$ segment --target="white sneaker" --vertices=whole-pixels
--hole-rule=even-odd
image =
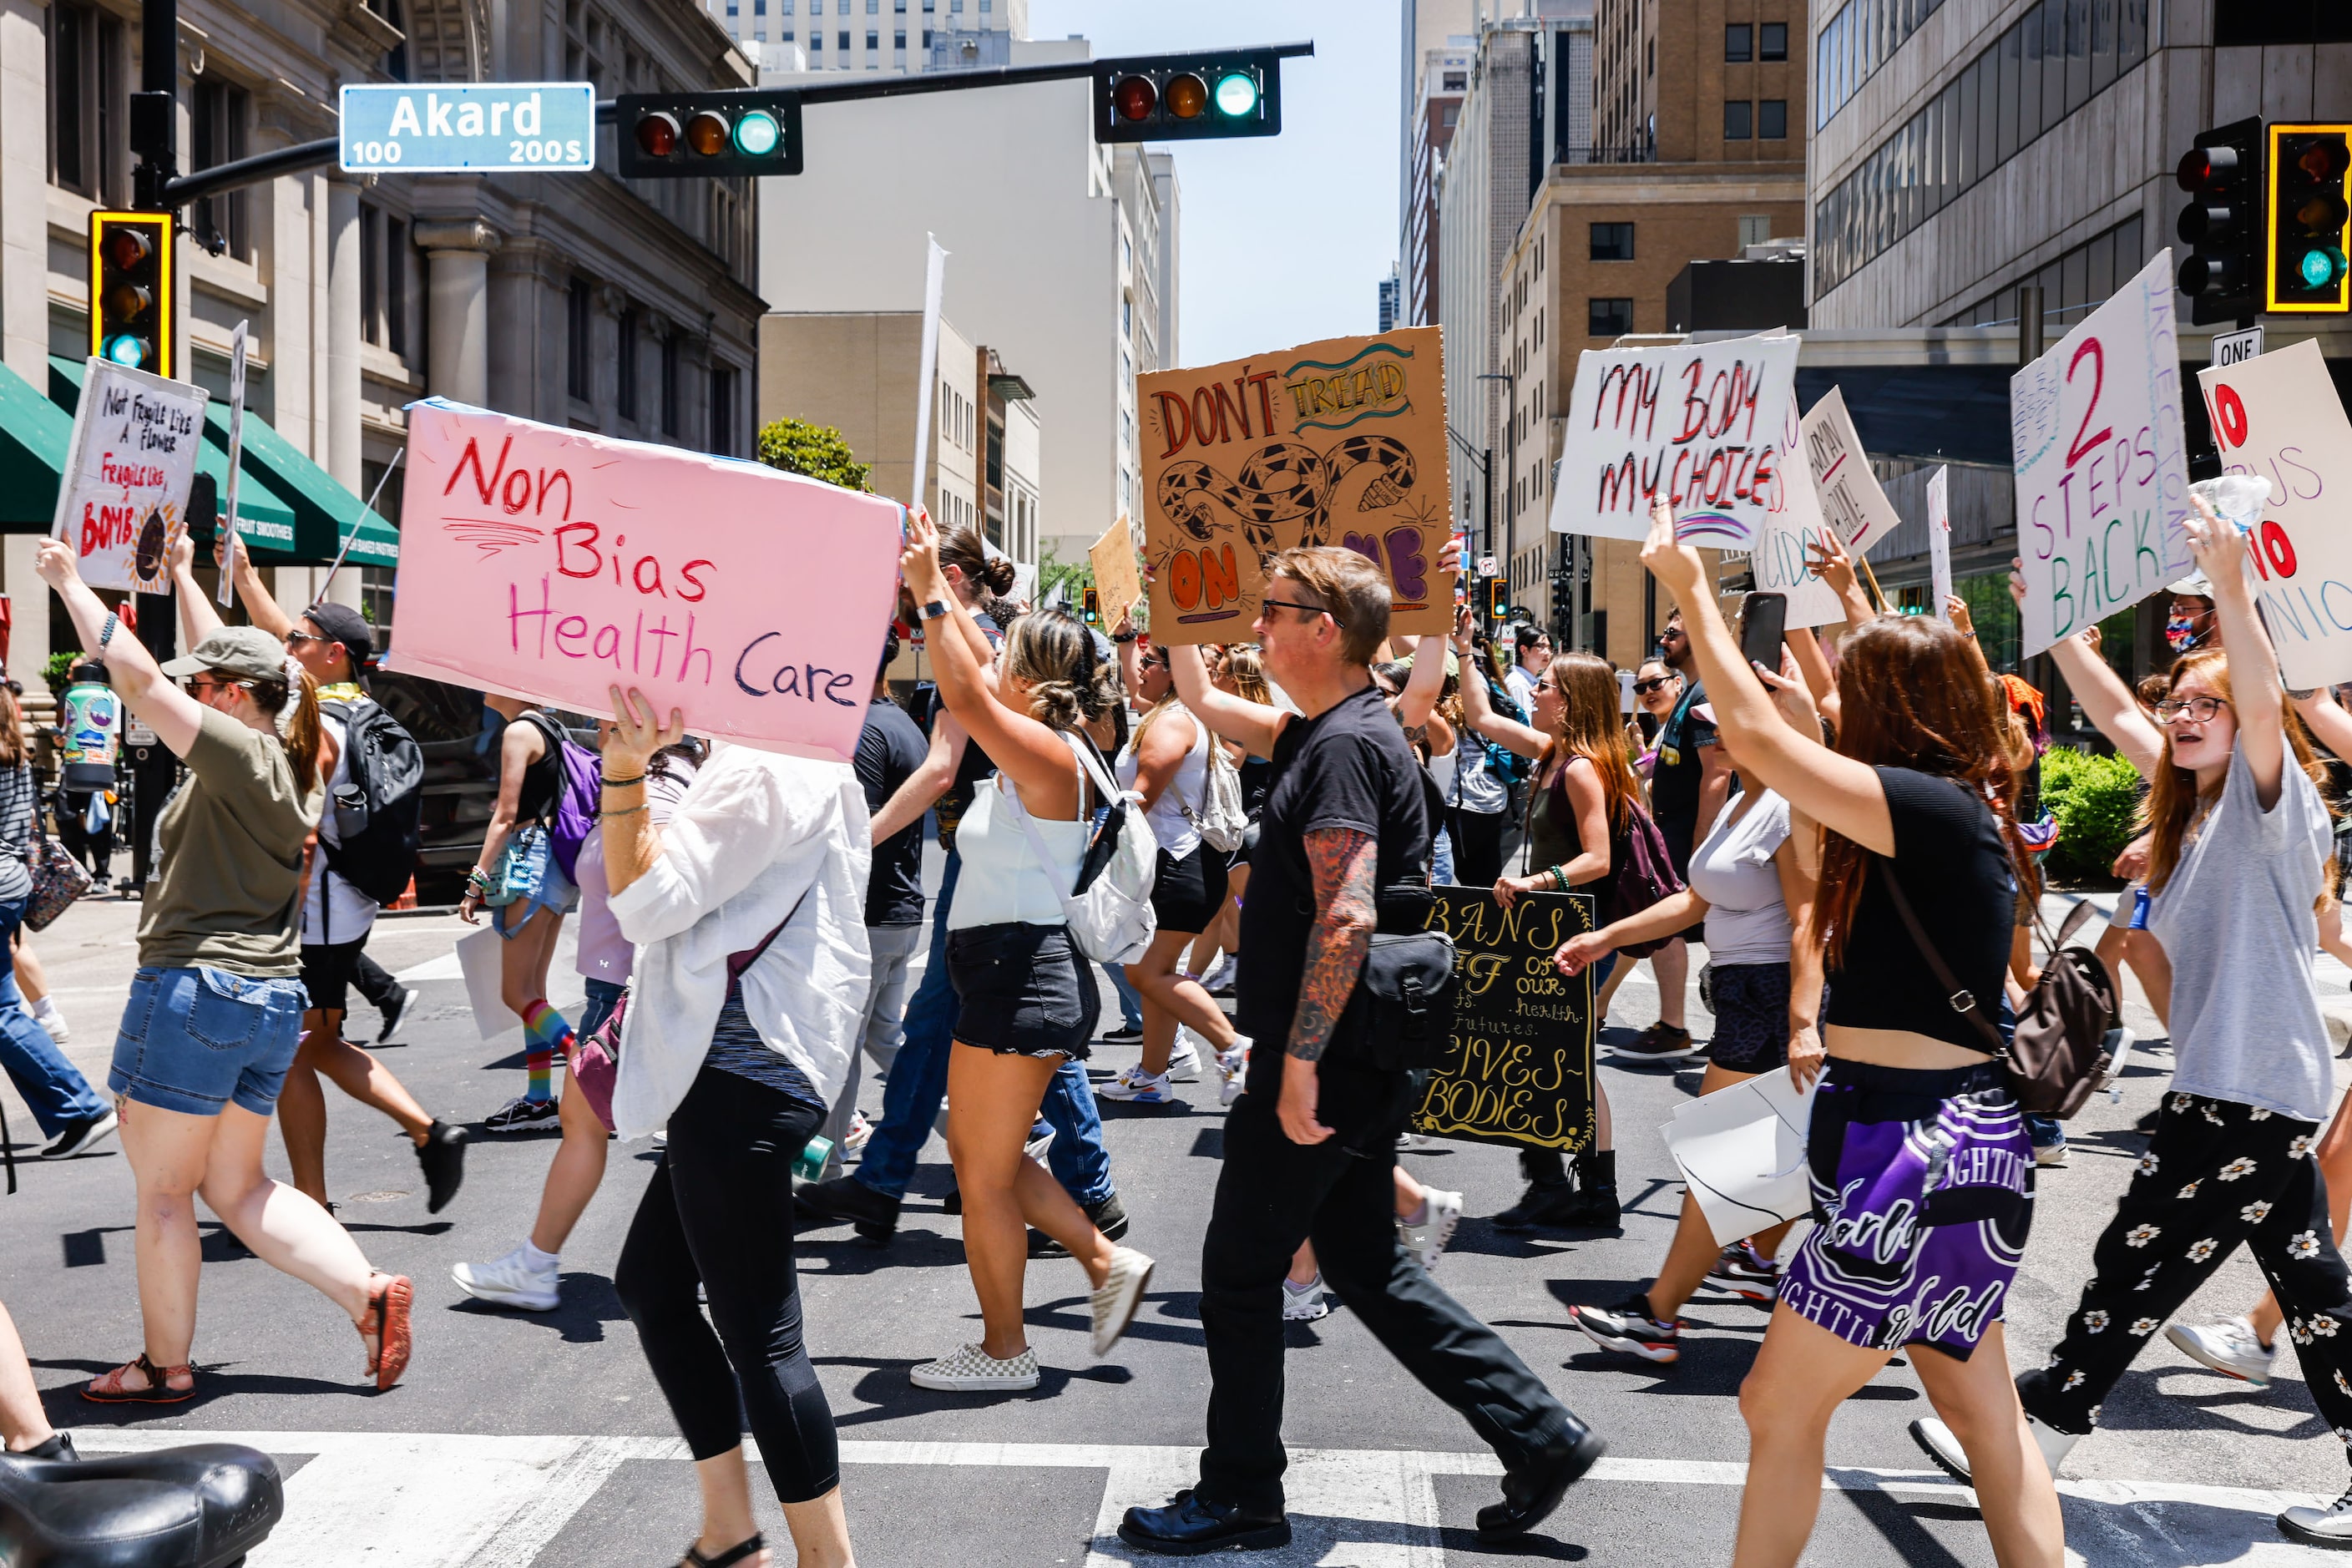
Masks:
[[[552,1310],[559,1303],[558,1264],[552,1258],[542,1268],[533,1268],[521,1246],[502,1257],[485,1264],[457,1263],[452,1269],[453,1279],[471,1297],[492,1304],[535,1311]]]
[[[1424,1219],[1417,1226],[1400,1218],[1396,1223],[1400,1241],[1425,1270],[1433,1273],[1460,1219],[1465,1204],[1462,1193],[1423,1188]]]
[[[52,998],[44,997],[40,1002],[32,1005],[30,1009],[34,1021],[39,1025],[56,1045],[64,1046],[70,1040],[70,1026]]]
[[[1943,1471],[1964,1483],[1971,1480],[1969,1462],[1963,1447],[1946,1424],[1930,1415],[1909,1423],[1909,1433],[1921,1448]],[[2063,1433],[2028,1414],[2027,1422],[2053,1479],[2065,1458],[2083,1435]]]
[[[2312,1545],[2338,1550],[2352,1550],[2352,1490],[2324,1509],[2303,1506],[2291,1507],[2276,1516],[2276,1527],[2288,1538]]]
[[[1097,1357],[1108,1355],[1130,1325],[1156,1266],[1153,1258],[1124,1246],[1116,1247],[1104,1284],[1092,1292],[1090,1300],[1092,1317],[1092,1352]]]
[[[1328,1316],[1330,1310],[1319,1273],[1305,1287],[1295,1286],[1286,1279],[1283,1280],[1283,1321],[1314,1321]]]
[[[1233,954],[1227,953],[1221,956],[1217,963],[1200,983],[1213,995],[1230,994],[1233,990],[1237,968],[1236,960]]]
[[[2263,1346],[2247,1318],[2240,1317],[2209,1326],[2172,1325],[2165,1330],[2168,1340],[2184,1353],[2210,1369],[2244,1381],[2260,1389],[2268,1387],[2277,1345]]]
[[[1162,1105],[1173,1101],[1170,1074],[1147,1074],[1138,1066],[1124,1069],[1113,1079],[1097,1087],[1096,1092],[1099,1098],[1147,1105]]]
[[[1025,1349],[1013,1358],[998,1360],[988,1355],[978,1343],[969,1343],[950,1355],[915,1366],[909,1373],[910,1382],[918,1388],[941,1392],[966,1393],[1029,1390],[1037,1386],[1041,1378],[1034,1349]]]
[[[1216,1058],[1220,1077],[1220,1102],[1228,1107],[1243,1093],[1245,1086],[1253,1041],[1248,1036],[1237,1037],[1235,1044]]]
[[[1202,1049],[1209,1043],[1188,1026],[1180,1025],[1176,1039],[1169,1061],[1167,1072],[1172,1081],[1190,1082],[1199,1081]],[[1207,1054],[1214,1056],[1212,1048]]]
[[[843,1152],[854,1152],[862,1149],[871,1137],[874,1127],[861,1110],[853,1112],[852,1122],[842,1142]]]

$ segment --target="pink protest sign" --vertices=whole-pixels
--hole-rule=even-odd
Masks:
[[[609,686],[638,687],[664,710],[679,708],[690,731],[780,752],[849,761],[856,748],[895,598],[901,515],[896,503],[751,464],[551,426],[430,399],[411,408],[394,669],[599,715],[610,712]]]

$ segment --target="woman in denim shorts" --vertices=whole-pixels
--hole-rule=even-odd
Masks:
[[[87,1384],[84,1397],[105,1403],[178,1404],[197,1391],[191,1354],[201,1256],[193,1198],[197,1194],[254,1254],[319,1289],[343,1310],[363,1337],[367,1373],[381,1390],[397,1382],[409,1358],[411,1281],[372,1270],[356,1244],[320,1204],[265,1175],[261,1163],[270,1117],[298,1043],[306,999],[300,982],[297,924],[307,842],[320,811],[320,726],[313,686],[274,637],[255,627],[221,628],[202,638],[191,655],[161,667],[80,579],[72,548],[53,540],[41,544],[37,569],[61,597],[88,656],[102,662],[127,705],[187,766],[188,775],[157,824],[160,876],[143,899],[135,974],[108,1076],[138,1194],[136,1259],[146,1342],[135,1359]]]

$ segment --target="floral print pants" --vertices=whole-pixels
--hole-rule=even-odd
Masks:
[[[2095,1272],[2045,1369],[2022,1375],[2017,1382],[2026,1412],[2063,1432],[2084,1433],[2096,1424],[2101,1401],[2159,1328],[2242,1243],[2248,1247],[2276,1296],[2314,1400],[2339,1438],[2352,1445],[2352,1284],[2332,1236],[2325,1184],[2314,1155],[2319,1126],[2240,1103],[2175,1092],[2165,1099],[2154,1136],[2115,1217],[2095,1247]]]

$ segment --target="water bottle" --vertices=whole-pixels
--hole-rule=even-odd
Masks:
[[[110,688],[104,665],[91,660],[75,666],[60,704],[59,727],[61,737],[62,786],[68,791],[100,791],[113,788],[116,777],[116,759],[121,739],[122,709],[120,698]]]
[[[833,1142],[821,1134],[812,1137],[794,1160],[793,1173],[806,1181],[815,1181],[821,1178],[833,1152]]]

